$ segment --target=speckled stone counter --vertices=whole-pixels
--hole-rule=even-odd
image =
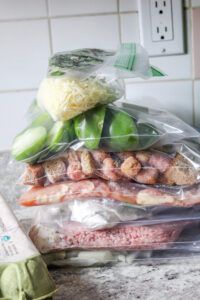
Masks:
[[[160,300],[171,299],[175,300],[192,299],[199,299],[200,295],[200,266],[197,264],[181,264],[183,265],[159,266],[154,267],[150,266],[131,266],[121,267],[80,269],[81,270],[70,269],[52,270],[52,274],[58,285],[59,290],[55,299],[58,300],[94,300],[130,300],[137,299]]]
[[[50,271],[58,287],[58,291],[54,299],[57,300],[107,300],[130,300],[134,299],[163,300],[174,299],[172,300],[185,299],[199,299],[200,295],[200,258],[193,261],[185,261],[174,263],[159,265],[131,265],[116,267],[81,268],[83,269],[73,268],[51,268]],[[17,205],[16,200],[23,188],[15,185],[19,179],[23,169],[23,165],[12,161],[8,152],[0,153],[0,192],[11,205],[15,212],[18,218],[30,217],[35,208],[26,208],[22,209]]]

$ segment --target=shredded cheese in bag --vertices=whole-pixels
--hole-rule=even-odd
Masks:
[[[65,121],[71,119],[79,114],[92,108],[98,104],[104,104],[109,103],[116,100],[121,97],[120,92],[121,91],[117,91],[102,79],[90,77],[84,80],[62,77],[52,77],[46,78],[41,82],[38,92],[37,99],[39,106],[45,109],[51,116],[54,120],[58,120]]]

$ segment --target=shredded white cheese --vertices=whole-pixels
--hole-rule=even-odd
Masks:
[[[44,108],[51,115],[54,120],[59,120],[63,121],[68,120],[87,110],[92,108],[99,103],[108,103],[113,101],[117,99],[117,93],[114,89],[109,86],[109,84],[101,80],[94,78],[89,78],[85,80],[81,80],[77,79],[62,77],[51,77],[49,78],[45,78],[41,83],[38,92],[37,99],[39,106]]]

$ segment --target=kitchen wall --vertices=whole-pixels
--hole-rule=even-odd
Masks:
[[[137,0],[33,0],[0,0],[0,66],[1,70],[0,79],[0,126],[1,130],[0,149],[8,148],[14,135],[25,125],[26,121],[24,115],[36,93],[39,82],[45,75],[47,67],[47,59],[51,53],[68,49],[84,47],[116,48],[120,42],[140,42],[139,35],[138,12]],[[159,67],[168,74],[168,78],[149,80],[129,79],[126,83],[126,97],[138,99],[149,97],[152,103],[157,98],[163,106],[189,123],[200,126],[200,77],[193,66],[197,64],[192,53],[199,47],[192,43],[192,38],[198,31],[197,25],[200,8],[200,0],[184,1],[187,52],[183,55],[151,58],[151,63]]]

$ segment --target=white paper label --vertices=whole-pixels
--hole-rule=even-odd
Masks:
[[[21,228],[16,218],[7,204],[4,199],[0,195],[0,262],[3,263],[16,262],[21,261],[33,256],[39,255],[39,253],[29,238],[25,234]]]

